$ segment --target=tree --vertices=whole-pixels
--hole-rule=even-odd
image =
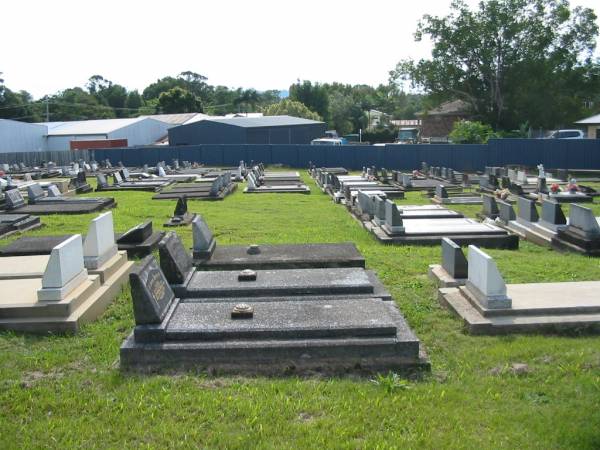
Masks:
[[[50,119],[54,121],[84,120],[93,119],[115,118],[115,112],[110,106],[102,104],[95,95],[93,95],[79,87],[69,89],[66,89],[53,96],[43,98],[42,102],[48,101],[50,105]]]
[[[202,112],[202,104],[196,96],[190,92],[180,87],[175,87],[165,92],[161,93],[158,99],[158,107],[162,113],[170,114],[177,113]]]
[[[598,65],[591,60],[599,27],[595,24],[596,16],[591,9],[578,7],[570,9],[568,0],[491,0],[479,3],[478,10],[472,10],[461,0],[454,0],[451,5],[451,13],[445,17],[425,15],[417,28],[415,38],[418,42],[426,36],[433,42],[432,59],[402,60],[390,74],[392,83],[410,79],[414,87],[422,88],[438,103],[451,99],[462,99],[470,104],[475,117],[492,124],[497,128],[512,129],[527,120],[534,126],[553,126],[557,123],[569,123],[580,113],[585,97],[598,88],[598,80],[593,80],[589,75]]]
[[[158,99],[161,93],[166,92],[175,87],[185,88],[185,80],[168,76],[163,78],[162,78],[151,84],[144,89],[142,95],[145,100],[155,99],[154,98]]]
[[[296,83],[289,87],[289,97],[293,100],[301,102],[311,110],[317,112],[326,122],[329,118],[329,99],[327,89],[318,83],[313,84],[307,80],[306,80],[301,83],[299,79]]]
[[[270,105],[263,110],[263,114],[266,116],[286,115],[308,119],[312,120],[321,121],[322,119],[318,114],[312,111],[302,103],[289,99],[284,99],[278,103]]]
[[[477,121],[472,121],[462,120],[454,123],[453,128],[449,136],[452,142],[458,144],[486,144],[490,138],[497,137],[491,126]]]

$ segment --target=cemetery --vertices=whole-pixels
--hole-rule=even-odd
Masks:
[[[529,175],[522,195],[500,188],[505,168],[490,168],[480,174],[426,166],[411,172],[364,167],[364,171],[349,171],[342,167],[310,167],[308,172],[253,163],[222,169],[174,162],[157,168],[110,166],[107,160],[85,169],[92,189],[97,188],[97,179],[119,173],[123,183],[168,183],[158,189],[113,189],[110,195],[119,206],[105,213],[44,215],[41,231],[28,229],[42,224],[35,215],[0,214],[26,221],[0,243],[0,311],[2,375],[12,396],[19,398],[49,388],[71,407],[61,414],[72,419],[83,401],[107,413],[115,405],[100,406],[95,396],[112,396],[131,414],[137,414],[141,385],[149,399],[157,398],[151,384],[175,397],[162,404],[161,420],[176,426],[166,413],[176,414],[174,403],[197,402],[199,392],[211,403],[198,405],[213,415],[215,395],[225,394],[233,400],[216,401],[228,421],[236,414],[228,405],[243,401],[243,411],[268,408],[298,394],[321,406],[290,406],[291,421],[304,411],[341,411],[341,420],[350,423],[357,418],[356,404],[370,409],[358,417],[372,428],[399,411],[400,399],[419,426],[443,428],[450,418],[473,431],[479,412],[463,410],[466,401],[493,413],[504,429],[523,430],[515,424],[515,410],[530,408],[529,396],[543,389],[560,402],[560,410],[573,419],[589,400],[573,394],[572,384],[593,382],[600,319],[598,250],[600,209],[596,203],[559,202],[548,193],[535,199],[537,180]],[[95,203],[97,192],[77,193],[74,184],[60,195],[41,177],[15,190],[21,193],[22,207]],[[208,197],[216,182],[229,198],[223,202],[189,202],[190,196]],[[256,186],[270,186],[272,195],[246,196],[241,192],[254,182]],[[442,184],[441,198],[474,198],[465,202],[431,204]],[[536,426],[547,427],[553,422],[543,413],[527,419]],[[293,195],[299,185],[320,195]],[[46,375],[44,382],[29,382],[30,372]],[[152,197],[163,194],[177,202],[152,202]],[[290,420],[276,417],[273,423],[285,430]],[[512,373],[521,365],[529,367],[523,376]],[[69,374],[59,380],[51,377],[56,370]],[[543,384],[559,374],[560,383]],[[513,334],[511,342],[494,335]],[[262,421],[269,433],[275,425]],[[327,389],[326,402],[318,399]],[[557,370],[557,365],[578,369]]]

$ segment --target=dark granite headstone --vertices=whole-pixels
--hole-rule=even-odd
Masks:
[[[499,217],[505,224],[511,221],[516,220],[516,215],[514,209],[510,203],[501,200],[497,200],[497,204],[499,209]]]
[[[535,203],[535,201],[526,199],[519,196],[518,201],[518,206],[519,210],[518,213],[518,218],[523,220],[529,222],[533,223],[538,221],[539,217]]]
[[[118,244],[131,244],[140,243],[144,241],[150,237],[153,232],[152,225],[152,221],[148,221],[136,226],[129,230],[120,237],[117,241]]]
[[[184,216],[188,211],[187,198],[184,194],[182,197],[179,197],[175,208],[174,215],[175,216]]]
[[[436,188],[435,192],[435,196],[438,198],[448,198],[448,193],[446,189],[443,185],[437,185]]]
[[[79,171],[76,178],[76,186],[83,186],[87,184],[87,182],[86,173],[83,171]]]
[[[544,199],[542,203],[542,221],[555,225],[564,225],[567,223],[566,218],[559,203],[548,199]]]
[[[27,187],[28,197],[28,202],[31,204],[35,204],[36,201],[45,197],[45,194],[43,189],[39,183],[35,183],[35,184],[30,185]]]
[[[6,209],[10,210],[16,209],[25,206],[25,201],[22,195],[18,189],[13,189],[5,191],[5,197]]]
[[[483,210],[482,215],[495,219],[498,216],[499,212],[495,197],[491,195],[482,195],[483,206]]]
[[[454,279],[462,279],[468,277],[468,262],[462,251],[461,247],[449,238],[442,238],[442,266]]]
[[[170,284],[183,284],[190,271],[194,268],[192,260],[177,234],[173,232],[169,232],[159,243],[159,247],[160,265],[164,275]]]
[[[135,265],[129,276],[136,324],[140,325],[149,324],[160,324],[164,318],[171,303],[175,297],[164,275],[158,266],[153,256],[148,256],[139,263]]]
[[[101,173],[100,173],[96,175],[98,188],[99,187],[102,188],[108,188],[109,186],[108,182],[105,175]]]
[[[542,178],[538,178],[537,183],[537,192],[542,193],[548,193],[548,189],[546,183],[546,178],[544,177],[540,177]]]

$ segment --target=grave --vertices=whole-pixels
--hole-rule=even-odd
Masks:
[[[90,192],[93,190],[87,181],[86,172],[82,170],[77,172],[77,174],[73,181],[75,186],[75,190],[77,194]]]
[[[430,278],[435,281],[438,287],[454,287],[464,285],[468,275],[468,262],[460,246],[448,238],[443,238],[441,247],[442,249],[442,264],[430,265],[428,273]]]
[[[448,193],[444,185],[437,185],[435,189],[435,194],[431,201],[435,203],[442,204],[482,204],[481,195],[476,193],[470,193],[466,192],[462,193]]]
[[[482,223],[466,218],[412,219],[404,219],[394,212],[399,207],[388,203],[388,213],[382,218],[377,216],[377,209],[375,218],[371,223],[363,222],[363,226],[374,234],[381,243],[405,245],[438,245],[444,237],[449,237],[459,245],[475,243],[482,246],[493,248],[504,248],[513,249],[518,248],[518,237],[511,235],[506,231],[494,224]],[[380,200],[379,205],[383,204]]]
[[[573,203],[570,206],[568,226],[557,229],[557,235],[551,239],[551,246],[558,250],[566,250],[584,254],[590,256],[600,256],[600,217],[595,217],[591,209]]]
[[[476,215],[480,218],[484,219],[488,218],[494,220],[499,216],[499,211],[495,196],[490,194],[482,194],[481,199],[482,197],[482,212]]]
[[[185,195],[188,200],[222,200],[237,189],[237,184],[231,181],[231,172],[226,172],[217,176],[209,182],[193,183],[180,183],[162,191],[151,198],[158,200],[171,200],[180,198]]]
[[[218,246],[210,229],[201,216],[197,216],[192,223],[193,239],[193,249],[192,256],[194,264],[200,269],[218,270],[269,269],[285,268],[289,269],[300,268],[357,267],[365,267],[365,262],[364,258],[353,243],[326,244],[256,244],[245,246]]]
[[[310,194],[310,188],[306,185],[299,181],[295,184],[285,179],[282,180],[287,182],[285,184],[277,185],[269,184],[265,184],[266,181],[258,180],[254,174],[255,173],[250,173],[247,177],[247,186],[243,192],[246,193],[295,193]],[[278,181],[280,180],[271,179],[271,181]]]
[[[105,235],[102,223],[107,220],[102,217],[98,219],[97,228],[90,229],[90,235],[99,239],[97,247],[89,243],[85,252],[81,235],[73,235],[53,248],[49,256],[34,256],[1,258],[0,265],[13,267],[9,273],[3,271],[4,275],[0,278],[0,290],[3,294],[0,299],[0,329],[44,334],[49,333],[69,333],[76,332],[82,324],[98,317],[121,290],[121,286],[127,281],[127,275],[132,265],[117,254],[98,267],[89,271],[85,267],[84,258],[96,256],[100,259],[107,254],[105,244],[102,240]]]
[[[137,257],[142,257],[149,254],[158,247],[158,244],[165,234],[163,231],[153,231],[152,221],[148,220],[132,228],[124,233],[116,235],[116,240],[119,250],[125,250],[130,258]]]
[[[0,238],[4,238],[12,235],[18,232],[23,232],[39,228],[42,224],[39,217],[38,217],[27,214],[18,215],[20,214],[0,214]]]
[[[36,200],[35,204],[26,205],[23,197],[18,189],[13,189],[5,192],[5,202],[4,209],[0,214],[32,214],[37,215],[60,214],[80,214],[96,212],[106,208],[116,207],[116,204],[113,198],[87,198],[53,197],[45,197]]]
[[[118,171],[113,173],[114,182],[111,186],[108,181],[105,174],[100,173],[96,174],[97,184],[96,191],[143,191],[156,192],[172,183],[169,181],[124,181]]]
[[[238,271],[230,281],[229,274],[218,272],[203,272],[199,275],[212,278],[222,286],[220,293],[227,294],[227,298],[200,298],[190,301],[177,298],[154,259],[149,255],[130,274],[134,314],[136,327],[120,348],[121,369],[146,371],[184,369],[213,372],[280,374],[301,374],[317,371],[327,374],[354,372],[363,373],[392,370],[402,372],[429,370],[429,364],[419,342],[406,323],[393,301],[386,301],[369,293],[366,280],[357,294],[348,286],[348,298],[326,294],[312,297],[299,293],[291,286],[284,299],[273,296],[263,298],[243,296],[247,292],[252,293],[251,284],[264,284],[261,291],[269,294],[269,287],[261,272],[256,275],[257,281],[237,281]],[[242,289],[235,287],[239,283],[249,286]],[[364,270],[360,269],[335,269],[340,270]]]
[[[178,199],[173,215],[163,226],[172,227],[189,225],[197,216],[195,213],[191,213],[188,211],[187,198],[185,195]]]
[[[598,293],[600,281],[547,283],[506,284],[491,257],[474,246],[469,246],[468,279],[465,286],[443,288],[439,288],[439,301],[461,318],[468,332],[472,334],[492,334],[556,332],[591,330],[596,331],[600,330],[600,297]]]

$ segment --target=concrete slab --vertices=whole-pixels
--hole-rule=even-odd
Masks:
[[[31,255],[29,256],[17,256],[2,258],[0,258],[0,279],[42,278],[42,277],[48,263],[49,255]]]

